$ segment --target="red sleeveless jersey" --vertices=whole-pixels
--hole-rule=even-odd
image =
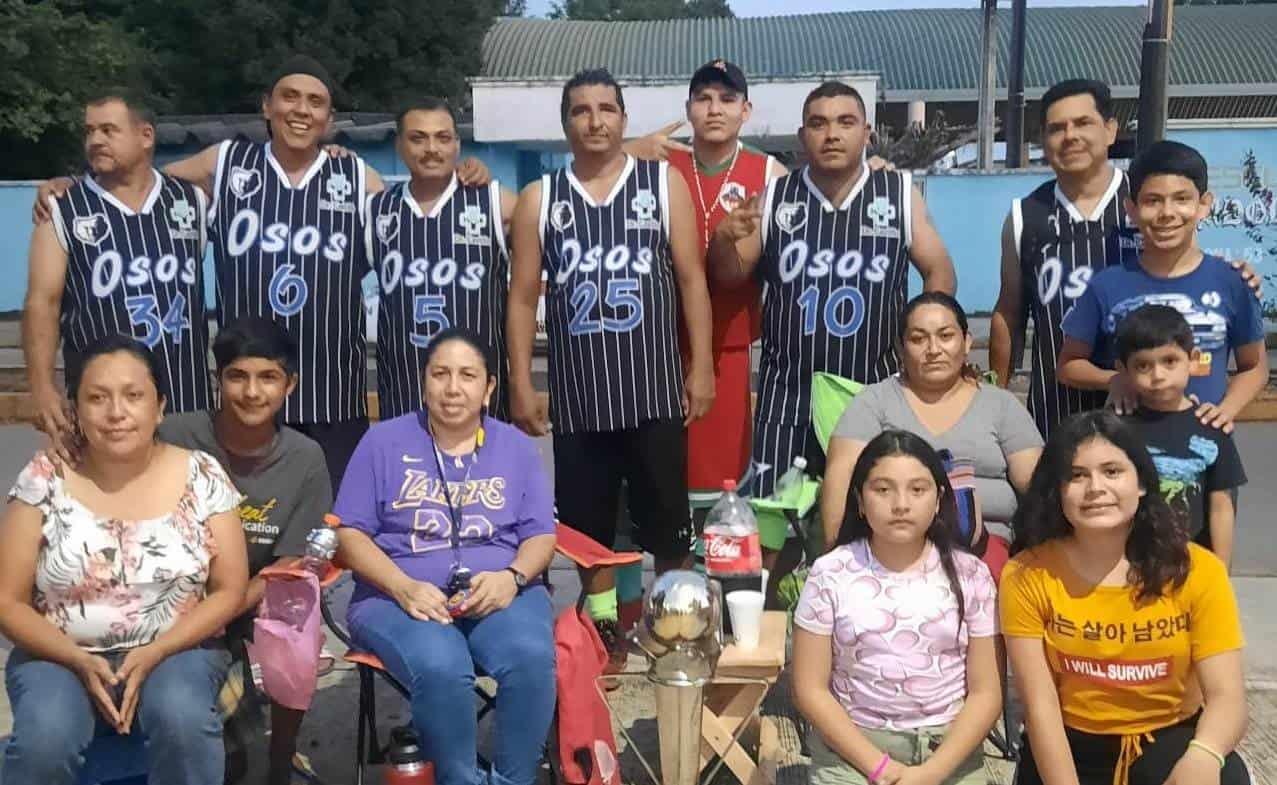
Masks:
[[[750,150],[742,146],[733,164],[717,174],[707,175],[697,169],[691,152],[671,151],[668,157],[669,164],[682,174],[688,185],[697,219],[697,232],[702,244],[702,261],[704,265],[709,237],[728,212],[754,194],[762,192],[766,184],[770,156]],[[710,276],[709,288],[713,313],[713,344],[715,357],[723,348],[747,348],[760,334],[761,319],[760,308],[761,286],[753,279],[729,288],[716,285]],[[686,348],[686,333],[680,314],[680,332]]]

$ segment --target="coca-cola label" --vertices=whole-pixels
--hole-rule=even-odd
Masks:
[[[714,575],[754,575],[761,574],[762,564],[759,537],[757,533],[740,536],[723,533],[706,532],[704,536],[705,542],[705,564],[707,573]]]

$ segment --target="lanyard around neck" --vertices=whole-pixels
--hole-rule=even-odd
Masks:
[[[461,517],[460,512],[451,495],[449,482],[445,473],[443,455],[434,436],[433,431],[429,429],[427,420],[427,427],[431,437],[432,449],[443,493],[448,509],[451,523],[449,539],[454,568],[461,566],[461,544],[460,539]],[[460,487],[463,495],[467,487],[473,467],[477,463],[478,453],[484,441],[484,430],[481,424],[476,436],[475,446]]]

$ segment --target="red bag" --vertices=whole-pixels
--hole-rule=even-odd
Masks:
[[[602,673],[608,658],[605,647],[591,620],[579,608],[571,607],[563,612],[555,622],[556,682],[558,701],[558,741],[562,780],[571,785],[620,785],[619,769],[609,707],[596,689],[596,680]]]

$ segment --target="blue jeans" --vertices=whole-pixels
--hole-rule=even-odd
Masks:
[[[177,653],[162,661],[144,680],[132,732],[145,735],[150,784],[222,785],[224,764],[222,724],[216,701],[231,659],[224,649],[198,648]],[[61,664],[35,659],[15,648],[9,659],[5,679],[13,717],[13,731],[4,753],[3,785],[74,785],[85,762],[84,752],[96,736],[115,733],[102,717],[75,673]]]
[[[477,729],[473,691],[476,665],[497,682],[492,782],[496,785],[532,785],[556,706],[555,658],[550,597],[544,586],[534,586],[521,592],[508,607],[477,620],[462,618],[449,625],[413,619],[388,597],[368,598],[351,630],[355,642],[381,659],[390,673],[410,690],[412,720],[427,759],[434,761],[437,785],[474,785],[481,780],[477,765]]]

